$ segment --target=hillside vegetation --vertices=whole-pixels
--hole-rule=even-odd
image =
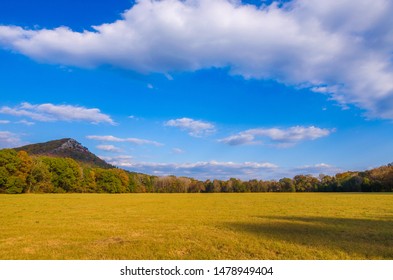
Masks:
[[[277,181],[273,180],[266,181],[262,180],[256,180],[242,181],[233,177],[227,181],[219,180],[200,181],[192,178],[170,176],[160,177],[130,172],[116,168],[103,168],[85,161],[77,161],[68,157],[56,157],[44,155],[38,155],[30,156],[25,150],[3,149],[0,153],[0,193],[7,193],[12,194],[25,193],[131,193],[156,192],[160,193],[231,192],[393,192],[393,166],[389,165],[362,172],[346,172],[337,174],[333,176],[322,175],[318,178],[308,175],[298,175],[293,178],[284,178]]]

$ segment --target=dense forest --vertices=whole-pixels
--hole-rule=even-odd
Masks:
[[[336,174],[335,176],[321,175],[317,178],[310,175],[298,175],[293,178],[283,178],[279,180],[256,180],[242,181],[233,177],[227,181],[219,180],[212,180],[201,181],[191,178],[170,176],[160,177],[130,172],[116,168],[106,168],[95,167],[69,158],[42,156],[31,156],[25,151],[18,151],[11,149],[2,149],[0,153],[0,193],[16,194],[21,193],[134,193],[153,192],[160,193],[237,192],[393,192],[393,164],[361,172],[347,172]]]

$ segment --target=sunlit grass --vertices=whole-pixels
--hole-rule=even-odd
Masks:
[[[263,194],[124,194],[120,195],[98,194],[78,194],[0,195],[0,259],[393,259],[393,194],[281,194],[265,193]]]

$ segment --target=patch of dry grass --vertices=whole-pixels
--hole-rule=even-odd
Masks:
[[[393,194],[325,194],[317,193],[307,194],[263,193],[261,194],[124,194],[120,195],[100,194],[68,194],[0,195],[0,259],[205,259],[393,259]]]

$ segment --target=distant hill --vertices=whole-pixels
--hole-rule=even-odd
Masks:
[[[66,138],[62,139],[42,143],[33,144],[20,147],[14,148],[14,150],[19,151],[24,150],[30,155],[43,155],[57,157],[66,157],[71,158],[75,160],[89,165],[104,168],[113,168],[113,166],[109,164],[92,153],[85,147],[75,140],[71,138]]]

